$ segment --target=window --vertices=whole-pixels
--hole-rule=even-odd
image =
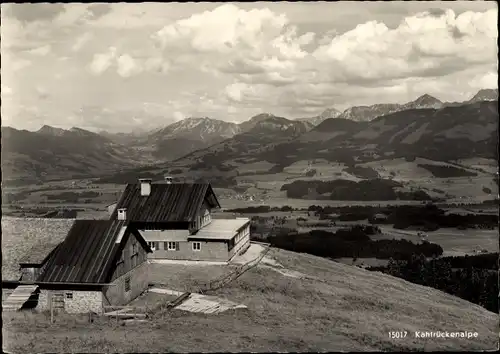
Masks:
[[[192,246],[193,251],[200,251],[201,249],[201,242],[194,242],[193,241]]]
[[[71,292],[66,292],[65,296],[67,300],[68,299],[73,299],[73,293]]]
[[[156,242],[148,242],[148,246],[150,247],[152,251],[155,251],[156,249]]]
[[[167,250],[171,251],[175,251],[180,249],[179,248],[178,242],[167,242]]]
[[[131,291],[130,290],[130,277],[126,277],[125,280],[124,286],[125,292]]]

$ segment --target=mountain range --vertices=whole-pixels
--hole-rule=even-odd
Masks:
[[[239,135],[206,149],[196,151],[167,165],[172,167],[197,165],[201,167],[213,169],[220,165],[222,171],[226,171],[228,166],[236,165],[235,160],[264,161],[283,168],[301,160],[322,159],[339,162],[349,165],[386,158],[413,157],[421,157],[439,161],[450,161],[475,157],[496,158],[496,147],[498,127],[498,101],[481,101],[459,106],[451,106],[440,109],[430,108],[399,111],[379,117],[372,121],[361,122],[340,118],[328,118],[311,130],[294,137],[282,139],[275,135],[267,134],[259,137],[254,130]]]
[[[429,95],[425,95],[405,104],[381,104],[352,107],[341,112],[331,107],[318,116],[293,120],[266,113],[259,114],[240,124],[205,117],[185,119],[153,131],[127,134],[115,134],[101,131],[97,133],[78,128],[64,129],[46,126],[35,132],[2,127],[2,159],[3,179],[45,180],[50,178],[77,177],[106,174],[119,170],[149,166],[164,166],[163,162],[176,160],[198,164],[208,161],[219,161],[215,164],[227,170],[220,162],[231,157],[273,154],[282,160],[290,161],[313,150],[320,157],[320,149],[331,158],[347,148],[352,156],[358,156],[351,147],[377,144],[376,154],[407,154],[424,153],[440,142],[466,136],[467,143],[460,150],[474,147],[477,153],[484,150],[481,146],[492,146],[483,142],[496,134],[497,115],[493,127],[490,117],[497,114],[496,104],[485,105],[484,101],[498,100],[498,90],[481,90],[468,101],[459,103],[444,103]],[[283,155],[283,151],[296,151],[297,157]],[[423,150],[417,147],[422,141],[430,144]],[[476,126],[481,119],[486,119],[487,125]],[[223,150],[227,158],[218,159]],[[421,142],[408,144],[412,139]],[[194,156],[202,156],[194,162]]]

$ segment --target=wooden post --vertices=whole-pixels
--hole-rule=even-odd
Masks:
[[[50,294],[50,303],[49,301],[50,305],[49,305],[50,307],[50,322],[52,325],[53,321],[53,295],[51,291]]]

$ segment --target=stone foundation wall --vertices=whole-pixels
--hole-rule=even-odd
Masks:
[[[91,311],[97,313],[102,313],[103,300],[102,299],[102,292],[98,291],[77,291],[67,290],[63,291],[57,290],[41,290],[39,296],[37,309],[41,311],[46,310],[50,310],[50,300],[54,293],[62,293],[64,301],[64,311],[68,313],[85,313]],[[66,294],[72,294],[72,298],[67,298]]]

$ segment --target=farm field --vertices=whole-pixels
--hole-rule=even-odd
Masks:
[[[449,229],[444,228],[431,232],[427,232],[429,242],[439,244],[443,249],[443,256],[461,256],[474,254],[474,250],[480,250],[484,249],[490,252],[499,252],[498,239],[498,229],[492,230],[483,230],[471,229],[467,230]],[[384,225],[380,227],[383,233],[379,235],[374,235],[370,236],[373,240],[382,239],[406,239],[415,242],[421,242],[421,238],[414,232],[395,229]]]
[[[49,320],[46,314],[26,315],[15,313],[2,313],[4,324],[3,332],[5,349],[12,352],[151,352],[284,352],[366,351],[455,350],[495,350],[498,340],[497,315],[466,301],[439,291],[376,272],[372,272],[308,255],[273,249],[268,255],[281,265],[280,273],[269,264],[253,268],[231,283],[212,294],[247,306],[247,308],[224,312],[217,315],[206,315],[177,311],[164,312],[164,319],[158,314],[145,323],[134,323],[133,327],[116,325],[113,321],[97,319],[91,324],[73,319],[57,318],[53,325],[48,325]],[[415,338],[414,331],[444,330],[448,331],[465,330],[478,332],[478,338],[468,339]],[[408,331],[408,337],[399,341],[391,340],[386,334],[395,328]],[[303,275],[299,277],[286,276],[284,269]],[[193,274],[199,271],[192,268]]]
[[[363,206],[370,206],[403,205],[420,205],[423,203],[419,201],[346,201],[324,200],[300,199],[295,199],[283,197],[279,198],[269,199],[262,203],[253,202],[249,202],[245,200],[227,199],[219,198],[221,205],[224,209],[241,208],[252,206],[264,205],[272,207],[276,207],[289,206],[293,208],[307,208],[312,205],[325,206],[352,206],[356,205]]]

